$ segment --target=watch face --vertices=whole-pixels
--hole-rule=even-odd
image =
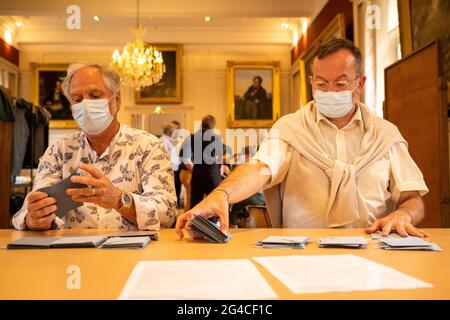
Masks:
[[[129,194],[125,193],[123,196],[123,199],[124,205],[129,205],[131,202],[131,196]]]

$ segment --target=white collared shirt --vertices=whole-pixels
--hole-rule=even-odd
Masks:
[[[253,159],[265,163],[270,169],[271,178],[264,188],[267,189],[281,183],[283,227],[302,228],[326,228],[326,208],[330,194],[330,180],[325,172],[316,165],[310,162],[291,146],[284,141],[271,139],[264,141]],[[375,162],[357,177],[357,186],[369,210],[376,218],[380,218],[390,213],[395,207],[402,191],[418,191],[422,196],[428,192],[421,172],[409,154],[406,145],[402,143],[393,146],[384,157]],[[351,165],[359,152],[365,131],[361,112],[359,107],[346,127],[339,129],[324,116],[316,110],[315,119],[323,138],[322,142],[331,160],[338,160]]]
[[[173,182],[173,174],[168,154],[162,142],[156,137],[146,132],[120,124],[120,128],[109,146],[100,157],[91,147],[84,132],[80,131],[66,136],[47,148],[39,163],[37,175],[34,182],[33,191],[52,185],[70,176],[77,168],[80,162],[88,163],[100,170],[119,190],[130,192],[133,198],[136,210],[137,226],[123,218],[119,212],[111,208],[106,209],[93,203],[86,203],[82,206],[67,213],[62,221],[58,216],[55,221],[59,227],[70,228],[111,229],[129,229],[158,230],[160,226],[169,227],[174,221],[176,214],[176,197]],[[23,206],[13,217],[13,224],[15,228],[21,230],[25,229],[25,218],[27,214],[27,200],[25,199]]]
[[[178,171],[180,163],[180,159],[176,151],[176,149],[172,142],[172,141],[171,137],[164,134],[160,138],[163,143],[169,155],[171,162],[173,172]]]

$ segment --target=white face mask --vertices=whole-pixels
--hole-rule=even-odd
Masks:
[[[318,90],[314,90],[313,96],[315,101],[315,105],[320,112],[324,115],[329,118],[339,118],[344,116],[350,112],[353,106],[353,91],[349,90],[336,92],[330,91],[326,92]]]
[[[73,117],[83,131],[88,134],[92,135],[96,135],[100,133],[106,129],[110,124],[112,122],[113,118],[109,110],[108,104],[110,100],[106,99],[83,99],[83,101],[79,103],[75,104],[71,106],[72,112]]]

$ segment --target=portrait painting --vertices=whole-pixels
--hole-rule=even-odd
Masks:
[[[150,86],[142,88],[136,92],[136,103],[140,104],[153,103],[182,103],[182,77],[181,73],[182,67],[182,47],[179,45],[162,45],[156,47],[161,53],[165,67],[165,71],[160,81]]]
[[[36,105],[44,106],[49,112],[51,114],[50,127],[63,128],[77,128],[76,122],[73,119],[69,99],[63,94],[62,85],[63,81],[66,76],[67,64],[32,64],[33,74],[34,97],[33,102]]]
[[[229,127],[263,127],[270,126],[279,116],[279,62],[257,63],[228,62],[228,94],[229,98],[228,123]]]

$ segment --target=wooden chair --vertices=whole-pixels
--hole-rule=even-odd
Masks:
[[[268,212],[266,206],[262,205],[249,205],[244,208],[247,214],[243,217],[238,218],[238,228],[272,228]]]

